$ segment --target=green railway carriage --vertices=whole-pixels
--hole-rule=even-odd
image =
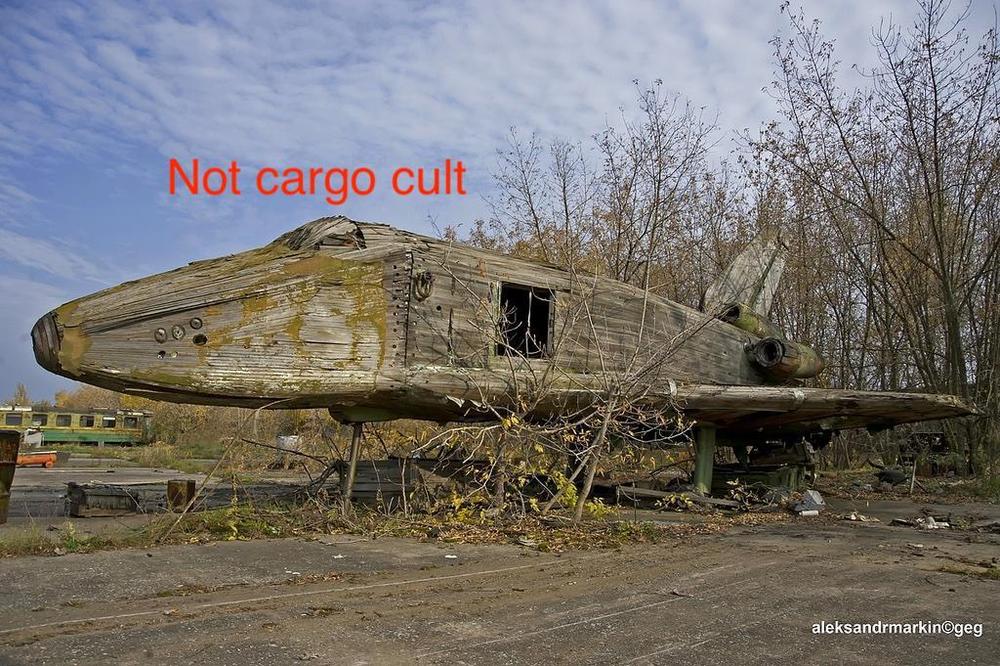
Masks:
[[[150,414],[142,411],[115,409],[94,409],[88,410],[53,408],[44,411],[22,406],[0,405],[0,427],[25,432],[41,432],[44,444],[70,443],[134,445],[147,443],[149,439],[149,428]]]

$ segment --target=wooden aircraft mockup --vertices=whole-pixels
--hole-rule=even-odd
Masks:
[[[258,249],[204,261],[120,285],[67,303],[42,317],[31,332],[36,359],[48,370],[82,382],[160,400],[245,407],[326,408],[337,418],[352,423],[408,418],[445,422],[496,418],[498,410],[522,408],[524,391],[533,393],[529,417],[544,419],[567,410],[585,408],[608,390],[623,390],[646,404],[679,410],[729,438],[792,440],[854,427],[884,428],[902,423],[970,414],[972,410],[953,396],[807,388],[802,381],[822,371],[822,361],[809,347],[786,339],[765,319],[781,272],[781,244],[761,235],[708,290],[700,312],[616,281],[405,232],[385,225],[332,217],[315,220]]]

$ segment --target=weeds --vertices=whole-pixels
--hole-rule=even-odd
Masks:
[[[990,502],[1000,502],[1000,474],[992,474],[979,479],[975,488],[976,495]]]
[[[1000,581],[1000,567],[995,566],[985,567],[967,567],[943,566],[936,569],[941,572],[981,578],[989,580]]]
[[[513,517],[494,515],[466,508],[435,513],[388,514],[359,506],[349,513],[317,503],[257,505],[234,505],[218,509],[189,513],[171,530],[178,516],[166,513],[141,526],[98,535],[81,533],[76,524],[68,521],[60,527],[46,531],[36,527],[12,530],[0,538],[0,557],[35,555],[60,555],[126,548],[146,548],[158,545],[303,537],[308,538],[331,534],[356,534],[371,538],[396,537],[435,540],[447,543],[489,544],[518,544],[547,552],[599,548],[614,548],[637,543],[655,543],[666,539],[718,532],[734,524],[755,522],[754,514],[710,517],[698,524],[658,524],[649,522],[617,520],[614,508],[595,502],[588,512],[595,517],[577,524],[560,514]]]
[[[27,529],[8,531],[0,541],[0,556],[5,557],[24,555],[37,555],[52,554],[57,545],[52,538],[35,525]]]
[[[80,534],[73,522],[69,521],[54,529],[43,530],[36,526],[21,529],[13,528],[0,539],[0,557],[8,557],[32,555],[63,555],[73,553],[87,553],[103,550],[139,547],[146,544],[147,540],[144,535],[134,530],[130,530],[114,534],[102,535]]]

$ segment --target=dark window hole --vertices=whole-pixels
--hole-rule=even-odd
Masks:
[[[541,358],[547,354],[549,345],[549,335],[554,294],[551,289],[503,283],[500,292],[500,313],[499,332],[500,341],[497,345],[497,355],[522,356],[529,358]]]

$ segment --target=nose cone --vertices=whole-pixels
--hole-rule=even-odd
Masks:
[[[34,354],[37,362],[46,369],[55,373],[60,373],[61,369],[59,362],[60,337],[55,322],[55,316],[51,312],[38,319],[31,332]]]

